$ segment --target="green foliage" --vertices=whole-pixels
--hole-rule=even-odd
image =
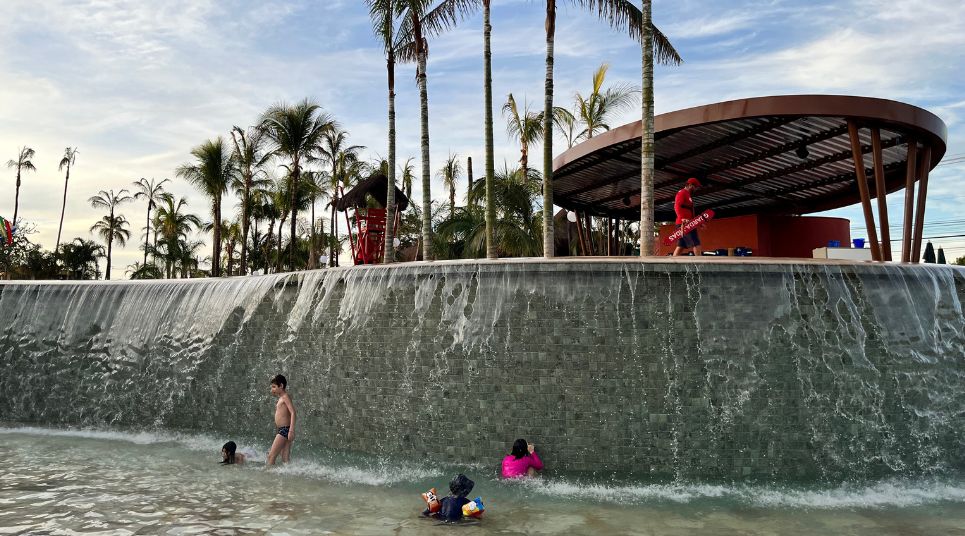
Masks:
[[[957,258],[954,262],[955,265],[965,266],[965,256],[964,256]]]
[[[60,259],[67,279],[97,279],[101,275],[97,261],[105,256],[104,247],[91,240],[82,239],[78,237],[71,242],[62,245],[60,249]]]

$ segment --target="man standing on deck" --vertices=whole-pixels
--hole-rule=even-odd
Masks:
[[[695,212],[693,203],[691,193],[701,186],[700,182],[695,178],[689,178],[686,182],[684,188],[678,191],[675,198],[674,207],[676,218],[676,224],[683,228],[684,225],[694,218]],[[692,249],[696,257],[702,254],[700,243],[696,228],[690,232],[685,234],[678,240],[678,244],[674,251],[673,256],[680,256],[685,249]]]

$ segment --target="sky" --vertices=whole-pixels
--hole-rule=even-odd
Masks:
[[[172,178],[169,191],[188,200],[191,211],[209,217],[209,204],[192,186],[174,176],[175,167],[191,161],[190,149],[209,139],[227,135],[233,126],[249,126],[272,104],[312,98],[337,119],[369,161],[387,155],[385,64],[362,0],[164,0],[3,0],[0,4],[0,163],[16,157],[20,146],[34,147],[36,172],[23,175],[19,215],[39,228],[32,240],[52,249],[56,236],[65,177],[57,168],[66,146],[79,148],[71,174],[63,232],[65,241],[77,237],[91,238],[90,227],[102,214],[86,202],[100,190],[129,188],[136,178]],[[947,161],[965,152],[965,13],[960,0],[885,1],[881,0],[654,0],[654,23],[669,37],[686,62],[680,66],[656,69],[656,113],[738,98],[783,94],[846,94],[894,99],[924,108],[940,116],[949,127]],[[450,153],[473,157],[475,176],[483,174],[482,14],[477,14],[429,43],[428,78],[433,200],[447,197],[437,172]],[[543,3],[530,0],[492,0],[495,157],[497,168],[517,162],[519,149],[507,136],[500,108],[508,93],[538,109],[542,106],[545,48]],[[555,104],[571,107],[575,91],[589,92],[594,69],[608,62],[607,84],[640,84],[640,46],[564,0],[559,0],[555,53]],[[930,176],[925,236],[965,235],[965,217],[957,210],[965,199],[965,162],[940,165]],[[397,69],[398,158],[419,164],[419,102],[412,64]],[[114,247],[114,279],[142,255],[137,245],[147,206],[139,200],[120,210],[132,224],[132,241],[124,248]],[[13,217],[15,171],[0,169],[0,216]],[[854,237],[866,236],[859,205],[822,213],[850,218]],[[965,237],[934,239],[951,259],[965,255]],[[614,127],[640,118],[639,105],[617,116]],[[888,196],[890,214],[900,214],[902,192]],[[555,138],[554,155],[565,149],[564,139]],[[530,151],[538,163],[543,149],[534,146]],[[422,196],[417,180],[413,196]]]

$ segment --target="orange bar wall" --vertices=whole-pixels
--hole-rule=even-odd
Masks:
[[[704,251],[742,247],[750,248],[757,257],[770,257],[812,258],[814,248],[826,246],[831,239],[840,241],[842,247],[849,247],[851,241],[849,220],[842,218],[795,216],[748,215],[729,218],[713,219],[699,234]],[[675,230],[676,225],[662,225],[659,234],[659,255],[667,255],[673,252],[675,244],[664,246],[662,241]]]

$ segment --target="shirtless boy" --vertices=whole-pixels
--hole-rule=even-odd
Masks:
[[[279,397],[276,405],[274,418],[276,430],[276,434],[267,458],[267,465],[274,465],[277,457],[280,453],[283,462],[287,463],[290,459],[291,444],[294,440],[295,430],[296,412],[290,397],[286,390],[287,386],[287,379],[279,373],[271,381],[271,395]]]

